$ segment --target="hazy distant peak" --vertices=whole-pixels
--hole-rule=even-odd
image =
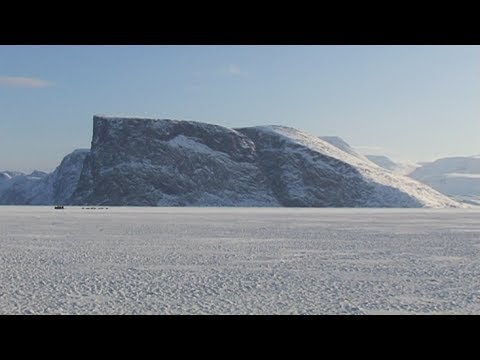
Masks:
[[[363,160],[365,160],[365,157],[356,151],[345,141],[340,137],[336,136],[320,136],[319,138],[327,142],[345,152],[362,159]]]
[[[394,161],[388,157],[383,155],[366,155],[366,158],[375,164],[394,173],[402,175],[407,175],[416,169],[422,165],[416,163],[405,161]]]
[[[389,170],[393,170],[397,165],[396,163],[386,156],[382,155],[365,155],[369,160],[382,167]]]

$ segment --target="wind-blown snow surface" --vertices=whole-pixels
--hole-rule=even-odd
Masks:
[[[115,208],[91,210],[70,207],[60,211],[47,207],[0,207],[0,314],[324,314],[397,314],[401,313],[436,314],[480,314],[480,211],[471,209],[367,209],[217,208]]]

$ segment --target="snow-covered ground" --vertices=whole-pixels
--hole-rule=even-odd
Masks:
[[[90,210],[69,207],[64,210],[55,210],[51,207],[0,207],[0,314],[394,314],[412,313],[423,314],[480,314],[480,210],[470,209],[433,210],[429,209],[350,209],[234,208],[116,208]]]

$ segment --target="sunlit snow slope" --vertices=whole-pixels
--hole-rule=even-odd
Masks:
[[[459,206],[457,202],[418,182],[407,177],[391,173],[367,160],[343,151],[320,138],[292,128],[280,126],[262,126],[237,130],[247,135],[255,142],[262,168],[269,178],[277,196],[284,205],[299,206],[380,207],[442,207]]]

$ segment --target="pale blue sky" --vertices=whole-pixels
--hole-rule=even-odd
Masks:
[[[128,115],[201,121],[232,127],[279,124],[301,129],[317,135],[337,135],[366,153],[383,154],[399,160],[425,161],[447,156],[480,154],[480,47],[476,46],[0,46],[0,170],[53,170],[65,155],[77,148],[89,148],[92,134],[92,118],[93,114]]]

